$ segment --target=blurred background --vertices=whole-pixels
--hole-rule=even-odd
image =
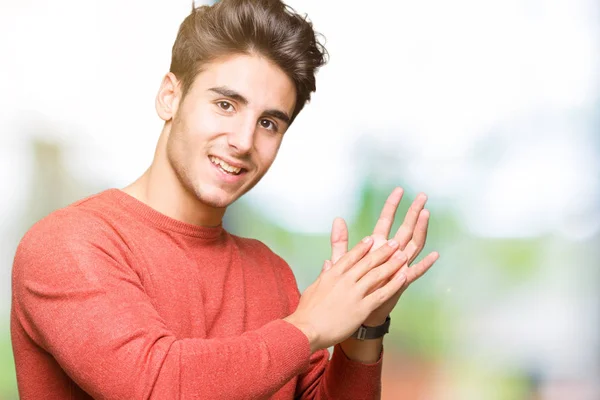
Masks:
[[[428,242],[423,254],[436,249],[442,256],[433,269],[406,292],[392,315],[393,323],[385,345],[383,399],[395,399],[600,399],[600,3],[593,0],[328,1],[288,0],[293,8],[307,14],[325,38],[331,61],[318,74],[316,94],[287,133],[277,160],[260,185],[229,209],[225,224],[230,231],[262,240],[291,264],[302,290],[315,279],[324,260],[330,256],[329,235],[332,220],[339,215],[349,223],[351,246],[371,231],[386,197],[396,185],[406,189],[396,227],[418,191],[428,193],[431,218]],[[18,399],[9,330],[11,265],[16,247],[25,230],[45,215],[82,197],[110,188],[127,186],[149,166],[162,124],[154,109],[154,97],[170,62],[170,50],[180,23],[190,10],[190,1],[150,1],[0,0],[0,247],[0,399]]]

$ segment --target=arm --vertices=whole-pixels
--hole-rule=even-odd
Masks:
[[[23,239],[17,251],[13,271],[13,299],[15,317],[29,338],[53,357],[74,382],[94,397],[103,398],[261,398],[271,395],[292,378],[307,370],[310,353],[332,346],[347,338],[371,312],[397,292],[404,281],[392,280],[369,295],[369,291],[397,272],[404,260],[396,257],[391,257],[397,246],[382,246],[376,251],[368,253],[373,241],[368,237],[343,256],[335,266],[321,275],[304,293],[295,312],[283,320],[273,321],[263,327],[236,337],[217,339],[178,339],[166,326],[154,308],[138,276],[125,262],[129,250],[116,247],[114,235],[106,234],[96,221],[73,219],[64,216],[51,223],[41,224]]]
[[[119,261],[114,252],[97,244],[86,242],[87,231],[57,236],[54,230],[40,228],[36,235],[30,235],[23,240],[16,254],[13,272],[13,289],[15,314],[30,338],[53,356],[68,375],[93,398],[164,399],[191,398],[229,399],[265,397],[271,395],[293,377],[305,371],[308,366],[310,349],[306,336],[291,324],[281,320],[274,321],[258,329],[236,337],[217,339],[178,339],[165,325],[151,303],[136,273]],[[54,239],[50,247],[41,240]]]
[[[383,338],[361,341],[349,338],[336,345],[331,362],[320,362],[300,379],[298,387],[304,398],[351,398],[367,399],[380,397],[381,387],[381,364],[383,352]],[[438,257],[436,252],[430,254],[414,266],[408,268],[409,263],[413,261],[423,248],[426,239],[429,214],[424,208],[426,196],[420,194],[411,206],[402,224],[393,238],[399,245],[398,251],[404,252],[408,260],[398,273],[406,274],[406,280],[399,290],[366,318],[364,325],[377,326],[382,324],[395,306],[401,295],[408,285],[420,277],[431,267]],[[370,251],[376,251],[387,241],[403,191],[398,188],[388,197],[372,235],[374,243]],[[330,269],[346,254],[348,247],[348,230],[343,219],[339,218],[334,221],[331,236],[332,258],[325,263],[324,272]],[[373,287],[372,292],[384,286],[387,281],[383,281],[379,286]]]
[[[370,340],[363,342],[352,339],[347,340],[334,346],[331,360],[327,349],[318,350],[311,355],[308,371],[299,375],[296,387],[296,398],[305,400],[314,399],[379,399],[381,391],[382,349],[382,339]],[[357,360],[359,356],[350,349],[346,351],[345,343],[353,344],[353,342],[365,343],[370,342],[373,347],[377,348],[377,354],[374,360],[361,362]],[[289,265],[278,256],[276,261],[286,273],[288,284],[288,291],[293,308],[297,307],[300,295],[295,278]]]
[[[329,353],[325,350],[314,353],[311,359],[309,370],[305,373],[299,376],[296,388],[296,397],[303,400],[350,399],[379,399],[381,395],[382,354],[374,363],[364,363],[350,359],[344,352],[338,343],[334,348],[332,358],[328,360]]]

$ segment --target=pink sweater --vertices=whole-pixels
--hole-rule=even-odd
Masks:
[[[21,241],[14,260],[12,288],[11,332],[20,395],[22,399],[215,399],[374,399],[380,397],[382,359],[369,365],[349,360],[337,345],[330,360],[327,349],[311,354],[307,337],[294,326],[282,320],[296,309],[299,297],[296,281],[287,263],[259,241],[233,236],[220,227],[199,227],[169,218],[118,189],[110,189],[54,212],[33,226]]]

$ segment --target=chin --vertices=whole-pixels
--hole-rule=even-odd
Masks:
[[[193,191],[197,199],[202,203],[211,207],[216,208],[225,208],[235,202],[239,196],[234,195],[217,188],[208,188],[196,187],[194,191]]]

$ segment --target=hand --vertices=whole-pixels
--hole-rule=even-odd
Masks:
[[[376,250],[370,252],[373,242],[372,237],[367,237],[339,259],[335,264],[320,274],[316,281],[305,290],[294,313],[284,319],[293,324],[306,334],[311,346],[311,352],[332,346],[348,338],[373,311],[379,308],[400,290],[406,278],[403,274],[397,275],[397,279],[391,279],[406,261],[404,253],[397,252],[398,244],[394,242],[381,246]]]
[[[427,234],[429,211],[424,208],[427,198],[425,194],[421,193],[416,198],[409,209],[402,224],[393,238],[399,245],[399,250],[405,254],[407,261],[398,272],[406,274],[406,283],[393,296],[368,316],[362,324],[369,326],[376,326],[384,323],[386,318],[392,311],[404,290],[413,282],[425,273],[439,257],[438,252],[432,252],[419,262],[409,268],[410,263],[414,261],[424,247]],[[387,241],[394,221],[396,212],[403,195],[403,188],[396,188],[387,199],[375,227],[372,236],[375,242],[369,251],[375,251]],[[347,252],[348,244],[348,230],[345,222],[341,217],[334,220],[331,236],[332,254],[331,260],[334,264]],[[324,268],[326,270],[330,264],[326,264]]]

